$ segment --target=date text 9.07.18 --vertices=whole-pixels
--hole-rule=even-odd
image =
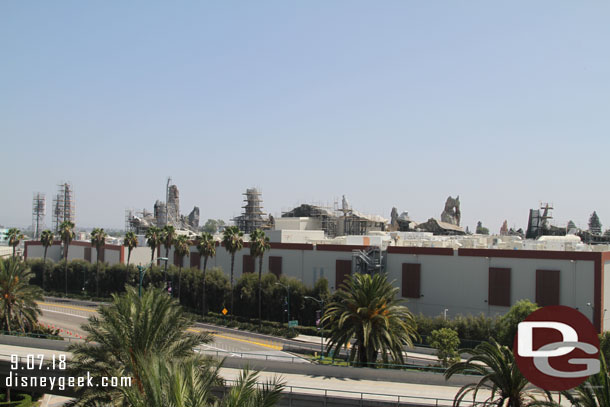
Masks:
[[[22,356],[11,354],[11,370],[66,370],[66,355],[64,354],[55,355],[55,354],[48,356],[41,354],[29,354]]]

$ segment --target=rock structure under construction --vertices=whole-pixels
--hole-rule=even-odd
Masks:
[[[441,215],[441,222],[448,223],[453,225],[460,226],[461,214],[460,210],[460,206],[459,195],[455,199],[449,196],[446,201],[444,209]]]
[[[234,219],[235,225],[244,233],[248,234],[257,229],[270,229],[274,220],[263,212],[261,193],[257,188],[253,187],[252,188],[248,188],[244,194],[244,206],[242,206],[243,211],[242,214]]]
[[[154,205],[152,214],[145,210],[137,214],[131,213],[128,216],[129,228],[139,234],[145,233],[147,229],[153,226],[162,227],[170,224],[179,230],[187,230],[196,233],[198,232],[200,219],[200,210],[196,205],[188,216],[180,215],[179,190],[176,185],[168,185],[167,202],[157,200]]]

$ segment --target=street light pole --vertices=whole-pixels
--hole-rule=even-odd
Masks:
[[[279,282],[274,283],[283,287],[284,287],[287,293],[287,319],[289,325],[290,317],[290,291],[288,286],[283,284]]]
[[[139,280],[138,295],[140,299],[141,297],[142,285],[144,276],[146,272],[146,268],[142,266],[138,265],[139,275]],[[152,269],[152,268],[154,261],[149,263],[146,267]],[[167,261],[167,258],[162,257],[157,259],[158,260],[163,260]]]
[[[312,300],[316,302],[321,306],[320,325],[319,330],[320,328],[321,338],[321,357],[323,360],[324,354],[324,338],[323,325],[321,321],[323,319],[324,309],[324,299],[319,299],[309,296],[304,296],[304,299],[308,299]]]
[[[167,264],[168,258],[166,257],[161,257],[156,260],[163,260],[165,261],[164,272],[164,285],[165,285],[164,289],[167,289],[168,282],[167,279]]]

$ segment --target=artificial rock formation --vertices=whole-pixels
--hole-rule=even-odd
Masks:
[[[192,230],[198,230],[199,226],[200,218],[200,211],[199,209],[196,205],[188,216],[188,224]]]
[[[446,201],[444,209],[441,215],[441,220],[442,222],[458,226],[460,225],[461,217],[459,195],[455,199],[449,196]]]
[[[168,190],[167,203],[159,200],[155,201],[153,213],[144,210],[141,214],[135,215],[132,213],[129,219],[129,225],[137,233],[145,233],[147,229],[152,226],[163,227],[170,224],[179,230],[188,230],[196,234],[199,228],[200,214],[199,208],[195,206],[188,216],[180,215],[179,192],[177,185],[170,185]]]

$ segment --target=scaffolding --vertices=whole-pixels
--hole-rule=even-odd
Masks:
[[[343,216],[344,231],[343,232],[344,235],[366,235],[368,231],[369,221],[366,219],[359,217],[352,213]]]
[[[234,221],[237,227],[247,235],[257,229],[261,229],[268,224],[268,220],[262,217],[266,215],[262,210],[262,204],[261,193],[258,189],[253,187],[254,188],[248,188],[244,194],[243,192],[245,205],[241,207],[244,210],[241,216],[235,218]]]
[[[332,238],[338,236],[338,216],[337,201],[334,204],[334,210],[329,206],[324,206],[323,203],[299,204],[291,210],[282,212],[282,217],[310,217],[319,221],[322,229],[325,233],[326,236]]]
[[[62,223],[65,221],[69,221],[75,223],[75,203],[74,194],[72,186],[68,181],[58,185],[58,193],[54,199],[53,208],[53,216],[54,230],[58,233]]]
[[[336,237],[338,234],[338,228],[337,219],[334,215],[330,208],[319,206],[312,206],[311,216],[320,220],[322,229],[325,233],[327,237],[332,238]]]
[[[552,203],[542,203],[541,201],[540,205],[540,209],[542,212],[541,221],[541,225],[543,229],[549,229],[550,225],[549,223],[549,219],[553,219],[552,214],[551,212],[554,208]]]
[[[32,228],[34,236],[32,237],[37,240],[40,236],[40,231],[44,226],[44,218],[46,214],[46,194],[38,192],[33,194],[32,209]]]
[[[138,235],[145,234],[148,229],[152,226],[156,226],[156,220],[151,212],[147,211],[146,209],[138,210],[130,208],[125,209],[125,230],[128,232],[133,232]]]
[[[134,209],[125,209],[125,231],[128,232],[133,232],[135,231],[135,227],[133,226],[131,221],[133,217],[135,212]]]
[[[526,239],[536,239],[541,236],[545,234],[550,228],[549,220],[553,218],[551,213],[554,208],[553,203],[545,203],[541,202],[538,209],[531,209],[529,214],[528,225],[526,233]]]

